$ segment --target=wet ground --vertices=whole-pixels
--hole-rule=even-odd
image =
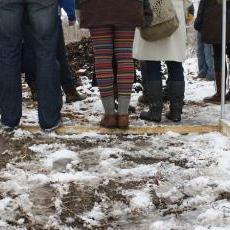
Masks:
[[[3,155],[4,164],[0,172],[0,226],[4,226],[8,229],[19,229],[23,227],[27,229],[146,229],[195,229],[195,227],[221,227],[226,230],[230,224],[230,195],[229,178],[230,168],[225,164],[230,163],[230,140],[220,134],[214,133],[202,135],[180,135],[169,133],[164,135],[152,136],[112,136],[92,134],[85,134],[73,136],[56,136],[55,134],[39,135],[31,137],[27,134],[19,138],[18,134],[11,136],[1,134],[1,142],[8,152]]]

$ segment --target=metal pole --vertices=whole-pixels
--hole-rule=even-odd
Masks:
[[[224,119],[225,111],[225,94],[226,88],[225,84],[226,66],[226,0],[223,0],[223,4],[222,21],[222,75],[221,82],[222,80],[221,87],[221,119]]]

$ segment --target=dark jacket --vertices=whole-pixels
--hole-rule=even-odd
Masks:
[[[221,44],[222,42],[222,4],[220,3],[216,0],[201,0],[199,7],[198,12],[197,18],[194,25],[195,29],[201,32],[203,42],[207,43],[208,44]],[[227,29],[227,43],[230,43],[230,3],[228,0],[227,2],[227,25],[226,23]]]
[[[66,13],[68,17],[69,22],[70,21],[74,21],[76,20],[75,9],[75,2],[76,4],[75,0],[58,0],[59,6],[64,9],[64,10]]]
[[[143,1],[139,0],[82,0],[78,0],[80,7],[80,26],[83,28],[92,28],[105,26],[109,25],[110,26],[133,27],[138,27],[144,25],[144,12]]]
[[[200,31],[203,23],[203,19],[204,15],[205,7],[206,0],[201,0],[199,4],[199,6],[197,16],[194,23],[194,28],[198,31]]]

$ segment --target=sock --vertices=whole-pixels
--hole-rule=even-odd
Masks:
[[[131,96],[118,96],[118,114],[120,115],[124,115],[128,114],[129,104],[130,106],[130,100]]]
[[[114,115],[115,113],[115,109],[114,96],[108,96],[110,97],[105,97],[101,98],[101,99],[105,112],[106,115]]]

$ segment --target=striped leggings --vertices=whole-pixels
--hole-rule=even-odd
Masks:
[[[96,71],[97,81],[102,98],[114,96],[114,73],[112,61],[114,56],[117,63],[117,88],[118,96],[129,96],[131,95],[133,80],[134,82],[134,65],[132,55],[132,51],[134,35],[135,28],[127,28],[107,26],[105,27],[95,28],[91,29],[91,33],[92,37],[95,56],[95,67]]]

